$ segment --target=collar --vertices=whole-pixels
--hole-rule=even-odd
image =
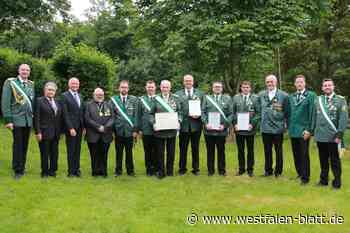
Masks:
[[[193,94],[194,92],[194,88],[193,87],[189,90],[185,88],[185,94],[187,95],[189,93]]]
[[[70,88],[69,91],[74,97],[75,94],[79,95],[78,92],[72,91]]]
[[[123,95],[125,96],[121,95],[120,93],[120,98],[121,100],[124,96],[124,98],[127,99],[128,95]]]
[[[17,76],[21,83],[26,83],[29,81],[27,80],[29,79],[25,80],[19,75]]]
[[[246,95],[242,93],[241,92],[242,97],[245,97],[245,95],[248,99],[250,97],[250,93],[249,93]]]
[[[276,88],[272,90],[267,90],[268,93],[276,93],[277,92],[277,88]]]
[[[153,98],[157,95],[147,95],[148,98]]]
[[[54,101],[54,98],[50,99],[49,97],[44,97],[49,101]]]
[[[306,91],[306,89],[301,90],[303,91],[297,91],[297,94],[302,94],[303,95]]]
[[[170,93],[166,95],[165,95],[162,93],[161,95],[163,99],[168,99],[170,97]]]
[[[333,99],[335,95],[334,91],[332,94],[328,96],[326,94],[325,96],[326,98],[330,98]]]

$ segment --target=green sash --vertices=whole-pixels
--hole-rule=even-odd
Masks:
[[[22,88],[22,87],[15,82],[15,80],[11,80],[10,83],[10,85],[18,91],[24,98],[28,104],[30,108],[30,109],[33,113],[32,105],[31,101],[29,97]]]
[[[328,113],[327,113],[324,105],[324,101],[322,101],[322,96],[319,96],[319,103],[321,110],[322,113],[324,117],[330,125],[332,129],[336,132],[337,132],[337,129],[334,124],[329,117]]]
[[[126,112],[126,111],[125,107],[121,104],[120,99],[119,97],[115,96],[116,97],[111,97],[111,99],[114,104],[125,120],[129,123],[131,127],[134,127],[134,125],[131,119]]]
[[[225,121],[229,121],[228,120],[222,109],[220,107],[208,94],[206,97],[209,101],[210,102],[214,105],[214,106],[219,112],[221,114]]]
[[[165,110],[168,112],[175,112],[168,103],[165,102],[160,96],[156,96],[155,98],[157,101],[163,108]]]
[[[140,97],[140,99],[144,106],[148,111],[151,111],[151,108],[149,104],[145,98]]]

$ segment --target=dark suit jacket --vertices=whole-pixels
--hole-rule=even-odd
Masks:
[[[37,98],[34,110],[34,127],[36,134],[42,133],[42,140],[50,140],[55,138],[59,138],[62,130],[61,129],[63,121],[62,106],[60,102],[55,99],[55,101],[57,108],[57,112],[55,116],[54,110],[45,96]]]
[[[78,105],[72,94],[68,91],[67,91],[62,94],[63,115],[65,124],[65,129],[68,130],[73,128],[75,129],[79,129],[84,128],[84,108],[83,99],[79,93],[80,101],[80,108]]]
[[[86,104],[85,114],[86,132],[86,138],[87,142],[91,143],[95,143],[101,138],[106,143],[110,143],[113,139],[113,135],[114,113],[113,109],[110,103],[105,101],[101,106],[99,110],[98,105],[95,101],[91,101]],[[104,126],[106,132],[99,132],[98,129],[100,126]]]

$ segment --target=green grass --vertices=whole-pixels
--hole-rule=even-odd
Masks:
[[[317,151],[313,142],[311,149],[311,184],[302,188],[298,181],[290,179],[296,176],[293,164],[289,139],[284,142],[284,172],[281,178],[262,178],[264,160],[260,136],[256,140],[256,166],[254,178],[234,176],[237,166],[237,157],[235,144],[227,144],[226,152],[228,176],[224,178],[218,176],[208,177],[206,171],[206,156],[205,145],[201,143],[200,157],[201,175],[197,177],[190,174],[181,177],[177,176],[160,180],[145,176],[143,153],[139,141],[134,154],[137,178],[123,176],[117,179],[112,176],[115,161],[114,144],[111,148],[109,155],[109,175],[108,179],[90,177],[90,161],[85,142],[83,146],[81,166],[83,177],[79,179],[66,177],[67,167],[64,142],[64,137],[61,141],[58,178],[40,179],[40,162],[37,142],[31,136],[27,165],[27,174],[19,181],[13,180],[11,168],[11,134],[4,129],[0,129],[0,233],[40,233],[79,232],[83,233],[132,232],[223,232],[240,233],[257,232],[299,233],[326,232],[345,233],[350,231],[350,172],[350,160],[348,156],[343,159],[343,188],[336,192],[329,187],[323,188],[315,187],[320,172]],[[346,223],[340,225],[300,225],[296,224],[282,225],[206,225],[201,222],[193,226],[186,224],[186,217],[194,211],[200,216],[207,215],[225,215],[236,216],[241,215],[276,214],[283,215],[314,214],[343,215]]]

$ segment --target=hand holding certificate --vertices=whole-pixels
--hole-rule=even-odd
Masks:
[[[238,113],[237,116],[237,123],[238,131],[247,131],[251,130],[251,127],[249,121],[250,123],[250,117],[249,113]]]
[[[221,118],[220,118],[221,116],[219,112],[209,112],[208,115],[208,125],[210,129],[216,130],[220,130],[222,128],[221,125]]]
[[[200,100],[189,100],[189,116],[193,117],[197,117],[201,116],[201,104]]]
[[[155,119],[154,130],[158,131],[165,130],[178,130],[180,125],[179,126],[178,113],[176,112],[164,112],[160,113],[156,113],[155,115]]]

